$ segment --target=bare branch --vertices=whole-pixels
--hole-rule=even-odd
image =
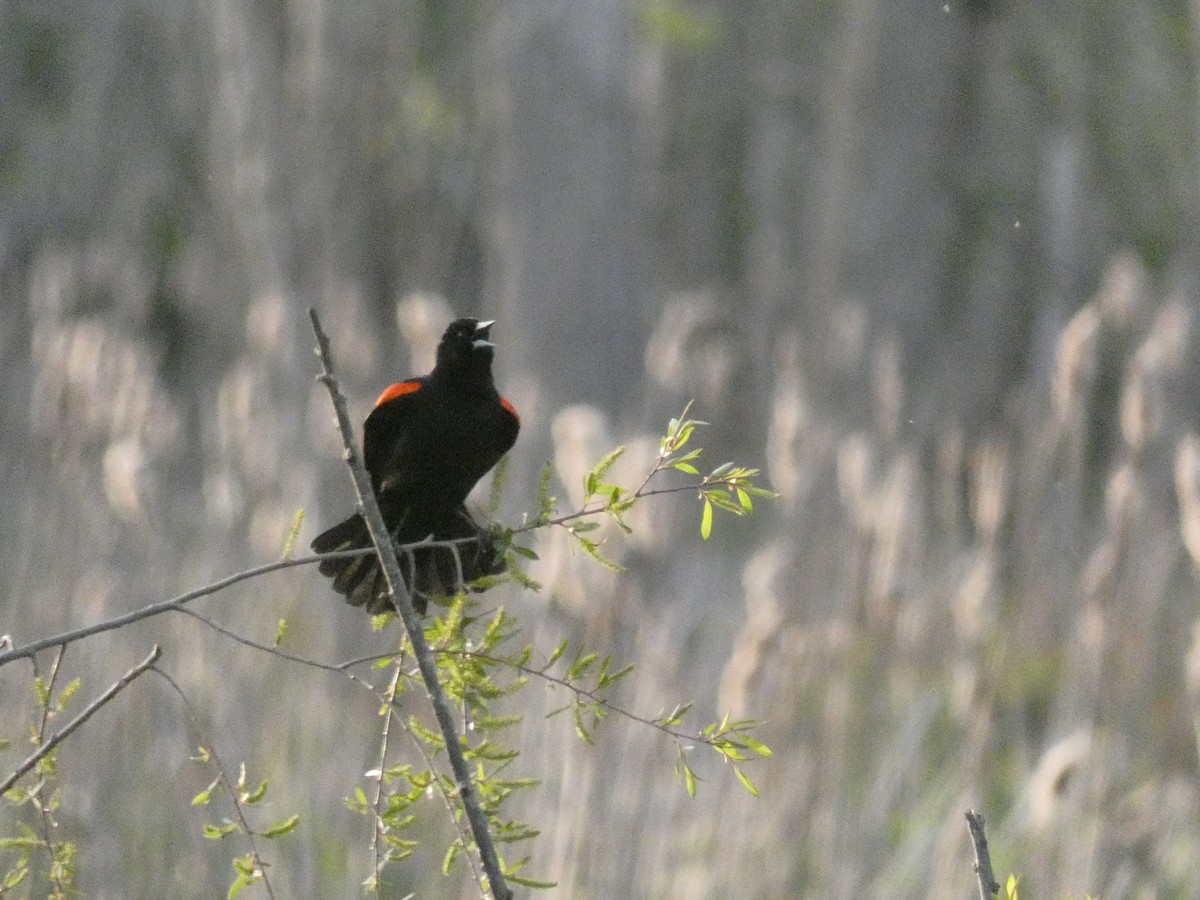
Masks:
[[[81,713],[44,743],[10,775],[0,785],[0,795],[8,790],[24,775],[34,768],[36,764],[135,679],[154,664],[161,654],[161,648],[156,644],[147,658],[122,675],[116,682],[84,709]]]
[[[977,874],[981,900],[989,900],[999,892],[1001,886],[996,882],[991,864],[987,841],[984,829],[984,819],[982,815],[973,810],[968,810],[965,814],[974,848],[975,860],[974,869]]]
[[[178,596],[170,600],[158,602],[108,620],[38,640],[17,648],[0,653],[0,667],[17,659],[33,657],[37,652],[51,647],[60,646],[163,613],[176,610],[195,600],[218,592],[236,583],[276,570],[317,562],[329,554],[278,561],[239,572],[211,584]]]
[[[268,573],[297,566],[318,563],[324,560],[370,555],[376,551],[368,548],[339,551],[281,560],[247,569],[168,600],[155,603],[101,622],[37,640],[13,649],[10,635],[0,636],[0,667],[17,659],[32,658],[40,651],[54,647],[63,647],[73,642],[167,612],[184,611],[183,607],[193,601],[219,592],[237,583]],[[459,544],[477,541],[474,537],[439,541],[425,540],[401,547],[401,551],[430,547],[441,547],[456,549]]]
[[[445,739],[447,755],[488,881],[488,887],[497,900],[510,900],[512,894],[506,883],[474,782],[464,756],[450,704],[439,682],[436,658],[426,642],[423,629],[402,576],[395,549],[377,504],[373,488],[354,440],[344,398],[336,382],[328,337],[324,334],[316,309],[310,309],[310,317],[324,372],[319,378],[329,392],[362,514],[377,552],[396,607],[407,633],[441,731]]]

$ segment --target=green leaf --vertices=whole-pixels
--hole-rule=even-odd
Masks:
[[[286,636],[288,626],[286,618],[280,618],[278,622],[273,644],[278,648]]]
[[[672,468],[686,473],[692,475],[699,475],[699,472],[697,468],[689,463],[683,462],[676,462],[672,464]]]
[[[574,726],[577,734],[583,741],[589,745],[593,745],[594,742],[589,730],[583,721],[582,712],[583,708],[581,704],[576,703],[573,707]]]
[[[598,652],[585,652],[582,644],[576,656],[567,672],[565,677],[567,681],[575,681],[587,671],[593,664],[598,657]]]
[[[712,742],[712,746],[728,760],[735,761],[740,761],[745,760],[747,756],[736,743],[727,739],[717,739]]]
[[[682,424],[675,436],[674,447],[676,449],[682,448],[689,440],[694,430],[695,423],[689,421]]]
[[[220,827],[207,822],[203,826],[203,834],[206,839],[215,840],[219,840],[238,830],[238,825],[234,822],[228,822]]]
[[[398,615],[393,609],[373,616],[372,615],[371,624],[373,631],[381,631]]]
[[[612,466],[625,452],[626,448],[622,445],[612,450],[601,459],[586,476],[585,483],[585,493],[588,497],[595,493],[601,485],[604,476]]]
[[[365,793],[361,787],[356,787],[354,796],[345,798],[345,803],[348,808],[358,813],[367,814],[371,813],[371,807]]]
[[[193,798],[191,805],[195,806],[202,805],[206,805],[211,799],[213,792],[220,782],[220,778],[218,775],[207,787]]]
[[[506,874],[506,880],[514,884],[536,889],[550,889],[557,886],[557,882],[536,880],[528,877],[511,874]]]
[[[298,826],[300,819],[299,815],[295,814],[288,818],[272,825],[262,832],[262,836],[266,838],[274,838],[291,832]]]
[[[263,780],[252,792],[243,792],[240,798],[241,802],[247,805],[253,805],[261,801],[265,794],[268,786],[268,780]]]
[[[282,559],[287,560],[291,558],[304,520],[305,511],[302,506],[296,510],[293,519],[286,536],[283,550]]]
[[[744,485],[745,489],[751,496],[769,499],[777,499],[780,495],[776,492],[747,483]]]
[[[759,792],[755,786],[751,781],[739,767],[735,766],[734,771],[739,780],[748,792],[757,798],[759,796]]]
[[[544,669],[550,668],[557,660],[563,656],[569,645],[568,640],[564,639],[555,649],[551,654],[546,663]]]
[[[550,484],[553,472],[552,463],[548,460],[544,465],[540,473],[537,489],[538,519],[543,521],[550,518],[555,510],[557,501],[550,493]]]
[[[723,490],[711,489],[705,489],[704,496],[716,506],[722,509],[738,515],[745,515],[746,511],[742,506],[735,501]]]
[[[741,733],[738,738],[745,746],[748,749],[760,756],[765,757],[769,757],[774,754],[769,747],[760,741],[747,734]]]
[[[703,540],[708,540],[711,534],[713,513],[712,504],[707,494],[704,499],[704,505],[701,524],[701,535]]]
[[[255,860],[252,854],[245,854],[231,860],[235,870],[245,875],[252,876],[256,874]]]
[[[247,875],[240,874],[231,885],[227,894],[227,900],[234,900],[251,881]]]
[[[679,724],[684,716],[691,708],[694,702],[690,701],[685,703],[676,705],[672,712],[657,720],[658,723],[666,727]]]
[[[531,560],[538,560],[539,558],[538,554],[530,548],[515,544],[511,545],[512,551],[518,555]]]
[[[494,467],[488,507],[489,516],[494,519],[499,511],[503,493],[507,483],[507,477],[509,466],[509,457],[506,453]]]
[[[65,709],[70,700],[80,688],[82,683],[80,678],[75,678],[62,690],[55,705],[57,710],[61,712]]]
[[[444,739],[442,735],[422,725],[415,716],[410,716],[408,721],[409,729],[418,737],[428,745],[436,749],[442,749],[444,746]]]
[[[599,543],[579,535],[575,535],[577,541],[582,550],[594,560],[612,571],[620,573],[625,571],[624,567],[619,563],[600,552],[599,547]]]
[[[697,784],[697,779],[692,769],[685,762],[682,766],[684,774],[686,788],[690,797],[695,797]]]
[[[36,837],[7,838],[0,839],[0,850],[35,850],[40,848],[44,845],[41,839]]]
[[[30,874],[29,870],[22,860],[17,867],[9,871],[0,885],[0,890],[10,890],[14,888],[24,881]]]
[[[449,875],[454,862],[462,848],[461,840],[455,840],[448,848],[442,863],[442,870],[444,875]]]

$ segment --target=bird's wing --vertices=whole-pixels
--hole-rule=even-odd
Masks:
[[[414,378],[391,385],[379,397],[374,408],[365,421],[363,443],[364,462],[377,492],[385,488],[390,469],[399,455],[403,445],[410,437],[418,405],[417,395],[427,382],[424,378]]]

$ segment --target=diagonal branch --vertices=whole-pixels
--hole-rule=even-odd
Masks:
[[[91,703],[77,716],[44,743],[12,773],[0,785],[0,794],[4,793],[43,758],[135,679],[154,664],[162,653],[156,644],[149,655],[141,662],[128,671]]]
[[[316,309],[310,309],[310,317],[324,371],[318,378],[329,392],[362,514],[377,552],[396,607],[408,635],[440,729],[445,739],[446,751],[462,802],[488,881],[488,886],[496,900],[511,900],[512,894],[506,884],[476,787],[465,759],[455,723],[453,710],[439,682],[436,658],[425,639],[424,632],[403,578],[393,543],[378,507],[371,483],[354,440],[345,401],[334,375],[329,339],[324,333]]]

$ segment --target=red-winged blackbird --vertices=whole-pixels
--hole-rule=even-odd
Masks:
[[[515,443],[520,421],[512,404],[497,393],[491,369],[495,346],[488,340],[492,322],[465,318],[452,321],[440,341],[435,367],[428,375],[394,383],[381,394],[364,425],[364,458],[388,531],[399,545],[418,542],[431,536],[436,540],[475,539],[458,545],[461,575],[453,553],[445,548],[424,548],[401,556],[401,564],[417,612],[424,613],[428,597],[454,593],[463,583],[504,569],[496,563],[490,534],[470,516],[463,503],[471,489]],[[376,614],[392,608],[392,600],[376,556],[323,561],[318,569],[349,602]],[[310,546],[318,553],[367,547],[371,543],[364,519],[357,513],[319,535]]]

